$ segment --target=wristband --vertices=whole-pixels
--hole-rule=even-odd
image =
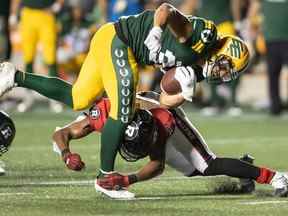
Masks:
[[[61,151],[61,156],[63,157],[68,153],[70,153],[70,150],[67,148],[65,148],[65,149]]]
[[[138,178],[137,175],[133,174],[129,175],[128,174],[128,178],[129,184],[133,184],[137,182],[138,182]]]

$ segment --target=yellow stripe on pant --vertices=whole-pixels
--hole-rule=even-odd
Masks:
[[[116,120],[121,119],[122,123],[127,123],[130,116],[133,112],[133,106],[138,78],[138,66],[131,49],[120,40],[116,34],[113,23],[108,23],[102,27],[97,31],[92,39],[89,52],[83,64],[78,78],[72,89],[73,103],[73,107],[75,110],[79,110],[87,108],[93,104],[96,100],[100,98],[105,90],[110,100],[111,104],[110,117]]]
[[[20,31],[24,58],[25,64],[33,62],[35,55],[38,41],[42,44],[43,48],[43,57],[46,64],[50,65],[55,64],[56,58],[57,29],[56,22],[55,18],[53,14],[45,10],[37,9],[33,9],[25,7],[21,11]]]

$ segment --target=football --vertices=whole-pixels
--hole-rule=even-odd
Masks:
[[[181,87],[179,82],[175,78],[176,67],[169,69],[165,74],[164,74],[160,83],[161,90],[169,95],[173,95],[177,94],[181,92]]]

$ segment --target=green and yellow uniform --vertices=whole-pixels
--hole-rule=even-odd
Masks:
[[[57,30],[55,15],[47,10],[56,0],[22,0],[23,7],[21,11],[20,24],[20,32],[22,40],[22,46],[24,58],[26,65],[32,64],[35,56],[37,44],[39,41],[43,47],[43,56],[44,60],[47,65],[51,65],[55,64],[56,58],[56,52]]]
[[[196,17],[190,17],[189,19],[193,28],[193,32],[190,39],[184,44],[178,42],[167,27],[164,29],[161,40],[161,48],[156,62],[152,62],[149,58],[149,49],[143,44],[153,25],[154,12],[150,11],[146,11],[138,15],[121,18],[117,23],[104,25],[93,37],[88,55],[83,65],[78,78],[73,88],[73,103],[75,109],[82,109],[87,107],[92,104],[95,100],[105,89],[111,101],[111,116],[116,119],[117,117],[116,110],[121,110],[116,103],[120,105],[121,81],[122,80],[120,67],[127,69],[131,77],[129,82],[131,87],[135,88],[138,81],[138,64],[145,65],[161,64],[163,68],[167,68],[182,65],[186,66],[196,64],[197,60],[206,56],[208,51],[215,43],[217,39],[217,30],[212,22]],[[135,92],[131,91],[130,99],[131,103]],[[115,103],[115,111],[113,104]]]
[[[180,44],[166,26],[163,30],[161,48],[156,60],[149,60],[149,51],[144,44],[145,40],[153,26],[154,12],[150,11],[146,11],[138,15],[125,17],[114,23],[109,23],[101,27],[95,34],[92,39],[89,51],[80,71],[78,78],[72,87],[68,84],[58,79],[26,74],[24,78],[20,73],[15,75],[18,86],[20,86],[32,89],[48,97],[62,102],[78,110],[87,108],[100,97],[105,90],[110,100],[111,106],[109,117],[102,131],[101,140],[101,170],[110,171],[114,169],[114,162],[118,146],[121,141],[125,128],[133,113],[136,90],[138,79],[138,65],[152,65],[156,64],[160,65],[164,68],[168,68],[181,65],[186,66],[196,64],[198,59],[205,58],[209,51],[214,45],[217,39],[217,31],[215,25],[210,21],[195,17],[189,17],[193,30],[191,36],[185,44]],[[45,86],[40,84],[45,83]]]

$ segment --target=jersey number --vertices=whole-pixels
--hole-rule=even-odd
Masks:
[[[162,65],[163,68],[170,67],[174,66],[176,61],[176,57],[174,55],[170,50],[166,50],[165,53],[161,51],[158,56],[158,60],[157,63]]]

